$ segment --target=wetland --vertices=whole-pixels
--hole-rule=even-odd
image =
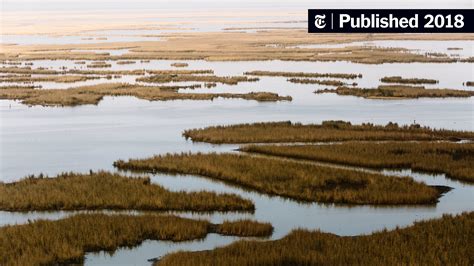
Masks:
[[[123,23],[109,24],[114,14],[106,15],[99,27],[77,22],[81,17],[64,17],[61,26],[48,25],[40,17],[31,24],[18,23],[14,17],[6,16],[5,41],[0,42],[0,255],[2,265],[76,263],[88,265],[121,264],[148,265],[208,265],[216,261],[223,265],[256,264],[401,264],[472,264],[473,158],[472,81],[472,34],[396,34],[308,35],[293,14],[271,16],[263,24],[261,14],[239,21],[225,19],[244,14],[206,14],[205,19],[214,18],[216,22],[197,21],[193,29],[186,23],[145,12],[122,17]]]

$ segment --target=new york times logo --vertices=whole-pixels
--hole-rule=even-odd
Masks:
[[[349,10],[337,9],[332,9],[318,10],[310,9],[308,12],[308,32],[313,33],[326,33],[330,32],[339,33],[474,33],[474,10],[468,9],[431,10],[411,9],[395,9],[371,10],[353,9]]]
[[[314,24],[316,28],[321,29],[325,28],[326,27],[326,23],[325,21],[326,17],[325,13],[324,15],[315,15],[315,20]]]

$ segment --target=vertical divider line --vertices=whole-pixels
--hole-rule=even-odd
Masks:
[[[331,13],[331,30],[333,30],[333,13]]]

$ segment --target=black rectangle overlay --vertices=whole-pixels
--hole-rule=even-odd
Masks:
[[[308,9],[308,32],[311,33],[474,33],[474,9]]]

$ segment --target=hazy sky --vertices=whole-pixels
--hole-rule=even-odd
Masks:
[[[305,9],[312,8],[415,8],[474,8],[474,0],[387,0],[382,0],[378,1],[374,0],[346,0],[342,1],[332,0],[326,0],[322,1],[314,0],[292,0],[288,1],[282,0],[185,0],[138,0],[134,1],[126,0],[0,0],[1,4],[0,8],[4,11],[29,10],[60,10],[83,9],[87,10],[92,9],[158,9],[167,8],[190,9],[229,8],[255,8],[272,7]]]

